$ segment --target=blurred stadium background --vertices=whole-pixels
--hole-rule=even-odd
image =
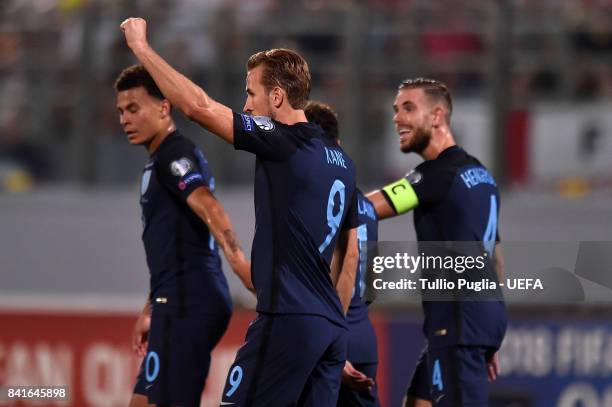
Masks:
[[[359,184],[365,191],[399,177],[420,160],[399,154],[392,124],[392,102],[397,84],[407,76],[427,76],[445,80],[454,94],[453,127],[462,145],[491,168],[503,186],[500,232],[504,241],[612,241],[612,3],[608,0],[371,0],[355,1],[285,0],[0,0],[0,385],[69,385],[72,400],[57,405],[108,407],[126,405],[138,365],[127,344],[131,325],[147,294],[147,271],[140,236],[139,182],[146,152],[128,145],[119,127],[112,84],[120,69],[134,62],[117,26],[126,17],[139,15],[148,19],[150,42],[177,68],[203,86],[214,97],[240,111],[244,100],[244,62],[254,51],[280,46],[295,48],[307,56],[313,76],[312,98],[330,102],[339,111],[343,144],[357,163]],[[494,386],[492,406],[535,407],[612,407],[612,306],[588,304],[552,306],[514,306],[502,354],[502,377]],[[398,406],[422,343],[419,307],[395,302],[372,305],[380,346],[379,386],[383,405]],[[253,158],[232,148],[177,116],[181,128],[204,148],[215,174],[220,198],[230,213],[244,247],[249,249],[253,231],[252,184]],[[243,337],[255,303],[234,277],[229,276],[237,312],[229,332],[216,352],[203,406],[217,405],[226,372]],[[415,240],[410,215],[380,226],[381,240],[399,241]],[[598,264],[604,272],[612,273],[611,259]],[[572,270],[571,264],[549,264]]]

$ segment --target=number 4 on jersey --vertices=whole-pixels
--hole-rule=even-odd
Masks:
[[[496,242],[497,222],[497,204],[495,195],[490,195],[490,208],[488,221],[486,229],[483,238],[484,247],[489,256],[492,256],[494,248]]]
[[[433,370],[432,379],[432,383],[433,387],[437,387],[438,391],[442,391],[444,387],[442,379],[442,375],[441,370],[440,363],[438,359],[436,359],[434,363]]]

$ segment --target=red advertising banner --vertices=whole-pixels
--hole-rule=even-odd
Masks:
[[[15,406],[28,406],[123,407],[128,405],[141,361],[131,351],[129,339],[136,315],[128,313],[30,312],[0,312],[0,387],[17,386],[67,386],[69,394],[68,401],[51,401],[38,398],[12,400],[8,402],[0,401],[0,405]],[[239,347],[242,343],[249,323],[256,316],[254,312],[240,311],[234,313],[228,330],[220,343],[213,352],[210,371],[201,405],[207,407],[219,405],[227,373]],[[385,354],[383,325],[376,323],[382,364]],[[384,406],[387,392],[382,366],[379,370],[379,390]]]

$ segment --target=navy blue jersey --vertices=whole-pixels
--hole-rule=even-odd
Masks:
[[[142,208],[143,238],[150,275],[151,299],[154,305],[163,303],[166,310],[174,310],[184,312],[214,313],[219,312],[219,307],[208,307],[212,304],[219,305],[229,310],[231,302],[226,279],[222,272],[220,259],[214,239],[204,222],[187,206],[186,199],[193,190],[199,187],[214,189],[214,181],[202,151],[189,140],[176,132],[167,136],[150,158],[145,166],[142,178],[140,203]],[[206,305],[203,309],[186,308],[194,305]]]
[[[457,242],[461,241],[480,242],[477,254],[482,254],[483,250],[492,255],[495,243],[499,240],[497,229],[499,208],[499,194],[497,186],[493,178],[486,168],[476,159],[457,146],[453,146],[445,150],[434,160],[424,161],[406,176],[418,198],[418,205],[414,213],[414,221],[417,237],[420,242],[435,241]],[[424,331],[431,347],[459,344],[499,347],[505,331],[506,321],[505,307],[502,301],[476,301],[436,302],[424,301],[425,319]],[[493,271],[489,277],[496,278]]]
[[[347,315],[347,322],[350,324],[356,323],[368,317],[367,306],[364,299],[367,281],[366,274],[367,268],[368,246],[368,242],[378,242],[378,218],[374,207],[370,200],[366,198],[360,190],[357,190],[358,214],[358,220],[359,224],[357,232],[359,247],[359,262],[353,294]]]
[[[320,315],[344,325],[345,319],[340,301],[331,280],[329,267],[340,229],[357,227],[357,206],[355,190],[355,171],[353,162],[341,148],[325,138],[320,127],[309,123],[286,125],[264,117],[255,117],[234,113],[234,148],[256,153],[254,198],[256,226],[252,250],[252,280],[256,289],[258,302],[257,310],[264,313],[309,314]]]
[[[418,197],[419,204],[414,213],[414,222],[418,241],[483,241],[488,250],[492,248],[498,239],[497,224],[499,209],[499,194],[497,186],[493,178],[486,168],[476,159],[457,146],[453,146],[443,151],[435,160],[425,161],[415,168],[414,172],[407,176]]]
[[[376,336],[372,325],[368,317],[368,308],[364,297],[367,281],[366,271],[367,273],[368,242],[375,243],[378,239],[378,220],[374,206],[358,189],[357,192],[358,214],[359,225],[357,231],[359,250],[359,261],[353,294],[347,315],[347,321],[349,328],[349,337],[347,349],[347,359],[353,363],[369,363],[374,365],[378,362]]]

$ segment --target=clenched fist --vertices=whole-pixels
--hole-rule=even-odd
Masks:
[[[136,46],[143,45],[147,45],[146,27],[147,25],[145,20],[141,18],[128,18],[121,23],[120,28],[124,33],[126,40],[127,44],[130,48],[134,48]]]

